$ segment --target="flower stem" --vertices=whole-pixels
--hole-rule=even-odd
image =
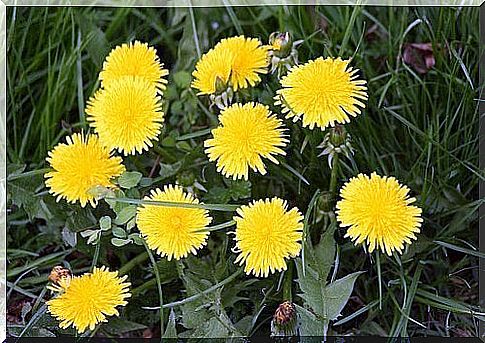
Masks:
[[[95,249],[95,253],[93,259],[91,267],[91,271],[93,271],[97,264],[99,258],[101,242],[101,237],[98,237]]]
[[[144,261],[148,258],[148,253],[146,252],[144,252],[132,259],[120,268],[118,272],[120,276],[124,275],[127,273],[132,269],[138,264]]]
[[[182,300],[163,305],[163,308],[170,308],[186,304],[196,300],[201,297],[216,290],[221,287],[231,282],[239,276],[243,271],[243,269],[240,269],[220,282],[212,286],[201,292],[191,296]],[[142,309],[153,310],[159,309],[159,307],[144,307]]]
[[[155,276],[159,295],[160,313],[160,328],[161,336],[163,336],[164,332],[164,325],[163,304],[163,294],[161,281],[159,271],[154,257],[151,251],[147,245],[145,241],[143,241],[143,244],[146,250],[151,262]]]
[[[200,231],[210,231],[210,232],[219,230],[230,227],[236,224],[237,223],[233,220],[226,222],[216,225],[208,227]]]
[[[293,267],[293,263],[291,260],[288,264],[288,268],[285,273],[283,283],[283,301],[287,301],[292,302],[292,297]]]
[[[189,208],[193,208],[210,210],[217,211],[226,211],[231,212],[236,210],[241,205],[225,204],[202,204],[177,202],[167,201],[160,201],[139,199],[129,198],[124,198],[106,197],[106,199],[118,202],[131,204],[138,205],[149,205],[166,207]]]
[[[329,187],[329,191],[331,195],[332,199],[332,201],[335,201],[337,197],[337,180],[339,161],[339,154],[335,152],[332,162],[332,169]]]
[[[39,169],[26,172],[18,174],[11,175],[7,176],[7,181],[13,181],[18,179],[30,177],[35,176],[40,174],[44,174],[53,170],[52,168],[42,168],[44,169]]]
[[[382,310],[382,283],[381,268],[380,257],[380,253],[378,249],[376,249],[376,261],[378,278],[378,282],[379,298],[379,309]]]

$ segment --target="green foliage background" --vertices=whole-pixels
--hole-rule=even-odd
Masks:
[[[398,259],[381,256],[380,261],[343,238],[344,231],[329,227],[316,208],[307,225],[319,245],[307,248],[312,260],[307,263],[315,270],[314,280],[301,277],[301,260],[293,270],[293,299],[300,307],[305,332],[320,334],[323,326],[311,327],[313,313],[303,310],[303,299],[315,309],[319,300],[310,294],[328,282],[362,270],[340,318],[330,326],[329,334],[474,336],[483,317],[478,308],[478,236],[478,182],[484,177],[478,166],[479,76],[478,8],[402,8],[327,6],[270,6],[264,7],[174,8],[9,8],[7,25],[8,183],[8,305],[10,334],[15,335],[28,325],[25,335],[47,335],[62,334],[53,321],[41,312],[47,275],[54,265],[65,262],[76,274],[89,270],[96,251],[78,232],[99,228],[98,219],[105,215],[116,217],[107,205],[93,210],[57,203],[47,194],[42,175],[47,152],[69,133],[87,129],[84,114],[85,102],[99,86],[97,78],[106,54],[118,44],[137,39],[154,45],[171,74],[165,100],[166,125],[158,145],[142,156],[124,158],[127,169],[140,171],[143,175],[138,187],[126,190],[127,196],[138,198],[152,187],[176,181],[192,187],[204,202],[242,204],[254,199],[270,196],[281,196],[305,213],[316,191],[329,189],[330,172],[326,158],[318,157],[324,132],[302,129],[299,123],[285,122],[292,132],[286,164],[268,165],[269,173],[264,177],[252,174],[249,182],[234,182],[221,177],[203,153],[202,142],[206,138],[195,133],[217,125],[217,113],[209,109],[206,99],[196,97],[189,84],[196,59],[224,37],[241,34],[266,41],[272,31],[290,31],[296,39],[305,39],[298,52],[302,62],[319,56],[352,57],[354,66],[360,69],[369,86],[369,104],[363,114],[347,125],[356,152],[353,163],[343,157],[338,179],[339,185],[360,172],[393,175],[409,187],[423,209],[424,225],[418,240]],[[164,311],[167,336],[269,335],[271,315],[283,298],[281,283],[284,278],[278,273],[264,280],[240,275],[226,285],[191,302]],[[154,336],[159,335],[159,312],[141,307],[159,305],[153,269],[143,248],[135,244],[114,247],[106,235],[100,240],[99,262],[128,274],[133,286],[133,298],[121,317],[102,326],[98,334],[139,336],[147,327]],[[177,263],[158,258],[157,267],[161,277],[166,303],[184,299],[227,279],[239,268],[233,264],[232,238],[218,231],[200,255]],[[431,42],[437,65],[423,76],[400,59],[405,44]],[[267,76],[259,87],[248,92],[245,98],[271,105],[278,85],[275,76]],[[230,220],[231,213],[213,212],[216,224]],[[116,219],[129,231],[121,217]]]

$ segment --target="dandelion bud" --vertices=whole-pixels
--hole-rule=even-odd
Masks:
[[[271,63],[271,68],[270,72],[273,73],[277,72],[279,77],[280,77],[293,66],[298,64],[298,57],[297,46],[301,44],[304,40],[301,40],[294,42],[289,32],[273,32],[269,37],[269,55]]]
[[[331,193],[332,192],[322,192],[319,197],[318,202],[318,209],[323,212],[328,213],[332,211],[334,202],[333,201],[333,197]]]
[[[335,154],[342,154],[351,160],[354,151],[351,145],[351,136],[347,132],[343,126],[337,125],[329,130],[321,144],[317,147],[324,149],[322,153],[317,157],[328,155],[328,163],[330,168],[332,168],[332,162]]]
[[[196,180],[194,173],[190,171],[182,171],[177,177],[177,179],[178,183],[184,187],[189,187],[193,185]]]
[[[274,52],[274,55],[278,57],[284,57],[288,56],[291,52],[293,41],[291,36],[289,32],[273,32],[269,37],[269,43]]]
[[[216,92],[210,95],[211,107],[215,105],[221,110],[231,105],[233,100],[234,92],[232,86],[228,83],[224,82],[221,78],[217,77],[215,82],[216,88]]]
[[[222,93],[226,90],[227,86],[227,82],[226,82],[221,78],[218,76],[216,77],[215,86],[216,92],[217,94]]]
[[[279,305],[274,314],[271,324],[271,332],[272,336],[291,336],[296,335],[297,327],[297,314],[295,305],[289,301],[285,301]]]

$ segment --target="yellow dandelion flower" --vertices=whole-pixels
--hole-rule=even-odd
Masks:
[[[196,95],[212,94],[216,92],[218,84],[225,85],[228,83],[231,70],[231,62],[232,56],[219,49],[212,49],[205,53],[197,63],[195,69],[192,74],[194,78],[192,82],[192,87],[200,91]]]
[[[116,149],[125,155],[139,153],[153,146],[152,140],[158,140],[164,118],[164,114],[162,110],[161,99],[156,93],[155,87],[143,78],[127,76],[112,81],[108,87],[98,90],[88,102],[86,111],[88,115],[87,119],[98,135],[101,142],[110,149]]]
[[[293,208],[288,211],[286,201],[276,197],[270,199],[254,201],[247,206],[245,205],[237,209],[237,215],[233,218],[236,222],[236,230],[235,234],[236,248],[239,254],[235,262],[241,264],[246,263],[244,270],[248,275],[252,273],[257,276],[262,276],[266,277],[272,272],[286,270],[286,265],[285,258],[291,258],[295,257],[300,253],[303,227],[303,217],[297,208]]]
[[[94,208],[97,202],[94,196],[89,192],[94,186],[113,187],[112,179],[122,174],[125,170],[120,157],[112,157],[108,149],[101,145],[96,135],[89,135],[86,137],[82,134],[75,134],[66,138],[67,144],[61,143],[48,153],[47,161],[53,170],[45,174],[46,181],[45,181],[50,193],[56,196],[58,201],[64,198],[70,203],[79,202],[83,208],[89,202]]]
[[[206,243],[209,232],[206,228],[210,223],[212,219],[206,209],[194,208],[170,207],[144,204],[138,207],[136,222],[141,233],[144,237],[150,249],[155,250],[163,257],[167,256],[168,260],[184,258],[190,253],[196,255],[198,249],[202,248]],[[152,190],[151,195],[144,198],[144,200],[176,202],[190,204],[197,204],[200,202],[191,194],[185,193],[181,187],[169,185],[164,187],[163,191],[159,189]]]
[[[402,252],[404,243],[410,244],[412,239],[416,239],[415,233],[419,233],[422,220],[421,216],[422,211],[418,206],[409,205],[417,199],[408,197],[409,188],[401,184],[393,177],[382,177],[373,172],[370,177],[361,173],[353,178],[343,186],[340,192],[341,199],[337,204],[337,218],[340,222],[340,227],[349,227],[345,237],[350,237],[357,245],[366,241],[371,253],[376,247],[390,255],[396,250]]]
[[[213,49],[222,51],[228,57],[227,60],[231,62],[231,72],[230,79],[235,91],[240,88],[244,88],[251,87],[258,83],[261,79],[259,74],[266,74],[269,61],[268,51],[269,47],[263,45],[259,39],[253,38],[247,38],[243,36],[238,36],[221,40]]]
[[[88,327],[92,331],[98,323],[107,321],[108,316],[119,315],[116,306],[124,306],[128,303],[125,299],[130,297],[129,289],[130,283],[124,282],[128,276],[118,277],[118,272],[111,272],[105,267],[95,268],[92,273],[87,273],[81,276],[75,276],[70,279],[70,283],[63,283],[64,287],[59,295],[47,302],[48,310],[53,316],[60,321],[59,327],[66,328],[72,325],[80,333],[84,332]]]
[[[212,131],[213,138],[205,141],[206,152],[211,162],[217,160],[217,170],[227,177],[248,179],[249,167],[264,175],[266,171],[262,158],[267,158],[278,165],[278,161],[273,155],[285,155],[284,151],[280,148],[285,146],[288,140],[284,138],[284,130],[282,122],[269,111],[268,107],[261,104],[251,102],[244,105],[236,104],[224,109],[219,116],[220,126]]]
[[[313,129],[315,125],[323,130],[329,125],[333,127],[336,123],[345,123],[350,121],[349,116],[356,116],[361,113],[360,107],[365,108],[365,104],[359,100],[367,100],[366,81],[358,79],[357,70],[349,66],[349,60],[328,58],[324,59],[320,57],[303,65],[293,67],[288,74],[281,79],[282,88],[277,91],[275,104],[281,106],[287,118],[292,118],[295,122],[301,118],[304,126]]]
[[[155,86],[160,94],[165,90],[167,81],[163,78],[169,73],[163,66],[158,57],[155,49],[146,43],[135,41],[134,43],[124,44],[113,49],[107,57],[103,65],[103,70],[100,72],[99,77],[103,88],[109,86],[113,81],[126,76],[138,76],[144,78]]]

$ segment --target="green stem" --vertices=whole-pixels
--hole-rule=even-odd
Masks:
[[[7,181],[12,181],[23,178],[35,176],[40,174],[44,174],[53,170],[52,168],[42,168],[44,169],[40,169],[29,171],[24,173],[12,175],[10,175],[7,177]]]
[[[293,264],[291,260],[288,264],[288,268],[285,273],[283,283],[283,301],[287,301],[292,302],[292,293],[293,273]]]
[[[20,338],[26,334],[42,317],[45,312],[46,314],[47,309],[47,305],[45,304],[43,304],[39,309],[31,318],[28,324],[24,327],[22,331],[19,335],[18,338]]]
[[[333,157],[332,164],[331,179],[330,177],[329,192],[331,193],[332,201],[335,201],[337,197],[337,181],[339,162],[339,154],[335,153]]]
[[[106,199],[118,202],[139,205],[148,205],[168,207],[186,208],[190,208],[203,209],[217,211],[227,211],[232,212],[241,206],[240,205],[222,204],[202,204],[186,203],[178,202],[162,201],[146,200],[130,198],[122,198],[106,197]]]
[[[380,253],[378,249],[376,249],[376,260],[378,277],[378,281],[379,297],[379,309],[382,310],[382,285],[381,268],[380,257]]]
[[[144,246],[150,259],[152,265],[156,280],[159,295],[160,313],[160,331],[162,336],[164,334],[164,330],[163,299],[163,294],[161,281],[159,271],[154,257],[151,251],[147,245],[145,241],[143,241]]]
[[[216,290],[221,287],[229,283],[238,277],[244,270],[240,269],[225,279],[218,283],[201,292],[189,297],[182,300],[163,305],[163,308],[170,308],[186,304],[196,300],[201,297]],[[143,307],[144,309],[151,310],[156,310],[160,307]]]
[[[142,262],[144,262],[148,257],[148,253],[146,252],[144,252],[132,259],[121,267],[118,272],[120,276],[124,275],[127,273],[137,265]]]
[[[197,30],[194,13],[193,10],[191,1],[189,0],[190,5],[189,8],[189,12],[192,26],[193,34],[194,41],[198,57],[199,59],[201,56],[201,50],[200,46],[199,41]]]
[[[236,224],[237,223],[233,220],[226,222],[206,228],[200,231],[204,231],[211,231],[209,232],[220,230],[225,228],[230,227]]]
[[[91,267],[91,271],[93,271],[97,264],[99,258],[101,242],[100,236],[97,240],[96,246],[95,248],[95,252],[92,263]]]

